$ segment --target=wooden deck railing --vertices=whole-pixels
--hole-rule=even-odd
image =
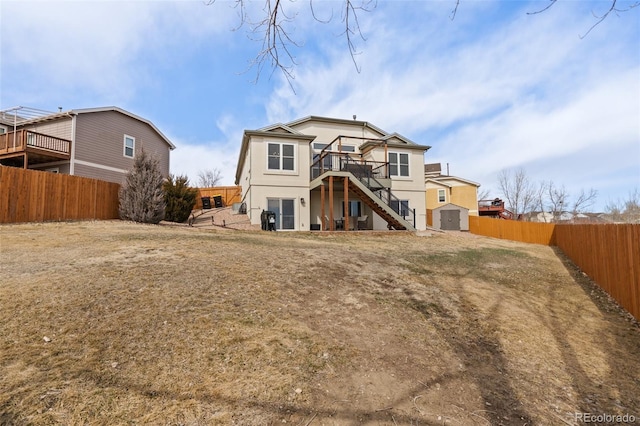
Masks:
[[[28,130],[16,130],[18,131],[0,134],[0,154],[13,153],[26,151],[28,147],[68,155],[71,153],[71,141],[64,139]]]

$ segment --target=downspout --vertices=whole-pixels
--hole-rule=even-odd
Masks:
[[[69,174],[74,176],[75,172],[75,157],[76,137],[76,131],[77,119],[76,121],[77,115],[74,113],[72,113],[71,141],[70,166]]]

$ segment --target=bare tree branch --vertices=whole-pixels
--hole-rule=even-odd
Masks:
[[[527,15],[533,15],[542,13],[546,11],[552,7],[557,1],[558,0],[550,0],[550,4],[549,4],[545,7],[542,9],[532,12],[527,12]]]
[[[294,77],[293,70],[297,63],[292,49],[301,47],[298,41],[292,37],[290,27],[297,16],[289,15],[285,9],[287,4],[296,2],[293,0],[264,0],[263,17],[254,22],[249,17],[247,10],[248,0],[234,0],[236,5],[240,10],[239,14],[240,22],[238,29],[246,24],[249,28],[250,36],[257,35],[256,41],[262,40],[262,48],[249,65],[249,69],[255,68],[257,70],[254,82],[258,81],[265,65],[269,64],[272,70],[271,75],[277,70],[282,72],[293,91],[292,81]],[[354,38],[359,37],[366,42],[359,21],[359,13],[372,11],[377,5],[377,0],[342,0],[342,16],[343,30],[341,34],[346,38],[348,50],[357,72],[362,71],[356,60],[358,52]],[[309,0],[311,15],[316,22],[323,24],[328,24],[334,20],[333,11],[328,19],[321,19],[315,9],[313,0]],[[213,5],[217,0],[206,0],[205,5]]]
[[[581,213],[584,211],[594,203],[597,197],[597,191],[591,187],[586,193],[583,188],[578,195],[573,203],[572,213],[574,218],[575,218],[577,214]]]
[[[524,169],[521,168],[514,171],[510,170],[502,170],[498,175],[498,183],[502,193],[506,200],[510,210],[516,218],[523,214],[528,212],[536,203],[536,191]]]
[[[220,182],[222,178],[222,172],[216,168],[205,170],[199,171],[198,176],[198,183],[199,187],[204,188],[209,188],[217,186]]]
[[[608,17],[612,13],[618,14],[619,13],[626,12],[636,7],[640,6],[640,1],[637,2],[629,6],[628,8],[620,9],[616,7],[617,3],[617,0],[611,0],[611,4],[610,7],[603,15],[599,16],[592,12],[593,15],[597,20],[589,29],[585,34],[580,36],[580,39],[584,39],[591,31]]]
[[[290,28],[296,16],[288,16],[285,9],[287,4],[294,4],[297,0],[264,0],[263,15],[255,22],[251,21],[247,8],[252,0],[233,0],[239,11],[240,22],[236,30],[245,25],[250,27],[249,32],[253,35],[257,35],[256,41],[262,41],[262,49],[250,63],[249,68],[258,70],[254,82],[258,80],[266,64],[270,65],[272,69],[271,76],[276,70],[280,70],[293,90],[292,81],[294,77],[293,71],[297,64],[294,54],[294,49],[302,47],[291,35]],[[343,30],[340,34],[345,37],[350,56],[357,72],[361,72],[361,68],[355,57],[360,54],[356,45],[356,38],[366,41],[359,20],[362,12],[372,12],[377,6],[377,0],[341,0]],[[619,7],[619,0],[608,0],[608,9],[601,15],[592,12],[596,21],[581,38],[586,37],[592,30],[606,19],[609,15],[623,13],[640,6],[640,0],[638,0],[626,7]],[[330,24],[335,18],[332,10],[328,19],[321,19],[316,10],[314,2],[321,0],[309,0],[309,7],[311,15],[316,22],[323,24]],[[531,15],[543,13],[555,5],[560,0],[550,0],[544,8],[526,14]],[[457,14],[461,0],[455,0],[455,4],[450,14],[450,19],[454,20]],[[206,5],[213,5],[218,0],[205,0]]]
[[[554,223],[560,220],[565,209],[568,204],[569,195],[564,185],[557,187],[555,185],[552,181],[549,181],[547,185],[547,194],[549,203],[548,205],[548,209],[552,216]]]
[[[458,9],[460,2],[460,0],[456,0],[456,3],[454,8],[450,14],[450,19],[453,21],[455,19]]]
[[[358,17],[358,10],[369,12],[375,8],[377,4],[374,0],[366,0],[359,6],[355,6],[352,0],[345,0],[343,12],[343,21],[345,25],[345,29],[344,33],[346,37],[348,46],[353,63],[358,73],[360,73],[361,69],[356,62],[355,57],[358,53],[356,50],[355,45],[352,39],[353,35],[358,35],[364,42],[366,39],[362,33]],[[352,27],[350,16],[354,23]],[[373,3],[373,7],[369,6]]]
[[[616,14],[626,12],[636,7],[640,6],[640,1],[637,1],[629,6],[625,8],[618,8],[618,0],[609,0],[610,2],[608,9],[601,15],[599,15],[592,11],[592,15],[596,18],[596,22],[589,28],[585,34],[578,36],[583,40],[592,30],[606,19],[610,14],[614,13]],[[532,12],[527,12],[527,15],[533,15],[542,13],[546,11],[556,4],[558,0],[550,0],[550,3],[545,7],[539,10]]]

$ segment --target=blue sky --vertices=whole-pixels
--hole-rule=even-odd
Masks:
[[[218,168],[223,173],[223,184],[232,184],[243,131],[312,115],[365,120],[389,132],[397,132],[418,143],[432,146],[424,161],[449,164],[450,173],[479,183],[498,197],[497,174],[503,169],[524,168],[533,181],[551,180],[575,194],[584,188],[598,190],[597,210],[640,187],[640,8],[610,17],[581,39],[596,21],[593,14],[604,12],[610,2],[560,0],[548,11],[535,15],[526,14],[546,6],[548,1],[461,1],[454,21],[449,18],[456,0],[424,1],[379,0],[374,11],[358,15],[365,41],[356,37],[358,73],[348,50],[340,16],[340,1],[317,0],[313,3],[320,18],[335,18],[326,25],[313,21],[307,1],[287,2],[290,16],[296,16],[287,29],[300,47],[291,46],[296,62],[291,87],[282,74],[265,66],[256,84],[256,69],[249,66],[262,46],[240,21],[233,1],[219,0],[209,7],[201,1],[0,1],[0,109],[21,105],[53,111],[116,105],[152,121],[177,147],[171,158],[172,173],[188,175],[194,184],[200,170]],[[255,1],[248,8],[249,17],[258,18],[263,1]],[[619,0],[619,8],[633,3]]]

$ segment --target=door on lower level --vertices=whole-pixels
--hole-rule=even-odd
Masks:
[[[291,230],[295,229],[295,200],[291,199],[269,198],[267,201],[267,210],[275,212],[276,216],[276,230]]]
[[[442,210],[440,214],[441,222],[441,230],[460,230],[460,210]]]

